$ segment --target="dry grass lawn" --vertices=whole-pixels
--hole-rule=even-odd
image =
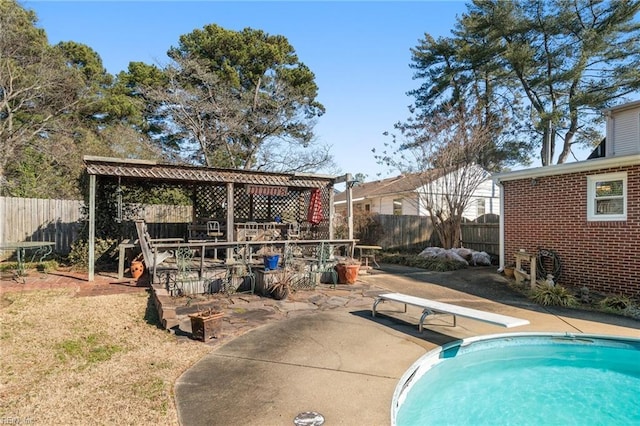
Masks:
[[[174,425],[178,423],[173,397],[174,382],[185,370],[211,349],[198,342],[179,342],[170,334],[156,326],[157,314],[147,307],[148,294],[127,294],[76,298],[69,290],[6,293],[2,295],[0,315],[0,402],[0,419],[3,423],[60,424],[153,424]]]

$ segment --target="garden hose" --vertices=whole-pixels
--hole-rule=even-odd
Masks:
[[[545,280],[550,273],[554,282],[558,282],[562,271],[562,265],[558,254],[554,250],[546,249],[538,249],[537,260],[537,278]]]

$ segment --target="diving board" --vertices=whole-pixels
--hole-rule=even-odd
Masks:
[[[423,325],[425,318],[429,315],[436,313],[443,313],[453,315],[454,321],[453,325],[456,326],[456,317],[459,316],[484,322],[508,328],[521,326],[529,324],[528,320],[508,316],[455,305],[431,300],[400,293],[385,293],[377,296],[372,307],[372,316],[376,317],[376,308],[380,302],[389,301],[404,303],[404,312],[407,312],[407,305],[415,306],[424,309],[419,324],[419,332],[423,332]]]

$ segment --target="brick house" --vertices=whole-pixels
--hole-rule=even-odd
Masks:
[[[607,122],[606,138],[598,149],[585,161],[516,171],[494,175],[494,181],[502,186],[502,204],[500,226],[500,267],[513,263],[516,253],[522,249],[529,253],[539,253],[540,249],[553,250],[557,255],[561,269],[557,282],[563,285],[577,287],[585,286],[591,290],[607,294],[622,294],[632,297],[640,297],[640,275],[637,270],[640,259],[640,100],[615,107],[604,111]]]

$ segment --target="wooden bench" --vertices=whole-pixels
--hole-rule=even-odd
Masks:
[[[419,324],[419,332],[423,332],[423,324],[426,317],[431,314],[436,313],[444,313],[453,315],[454,321],[453,325],[456,326],[456,317],[459,316],[485,322],[504,327],[509,328],[530,324],[528,320],[521,319],[474,309],[431,300],[399,293],[385,293],[377,296],[372,307],[372,316],[376,316],[376,308],[380,302],[389,301],[399,302],[404,304],[404,312],[407,312],[407,305],[412,305],[424,309]]]

